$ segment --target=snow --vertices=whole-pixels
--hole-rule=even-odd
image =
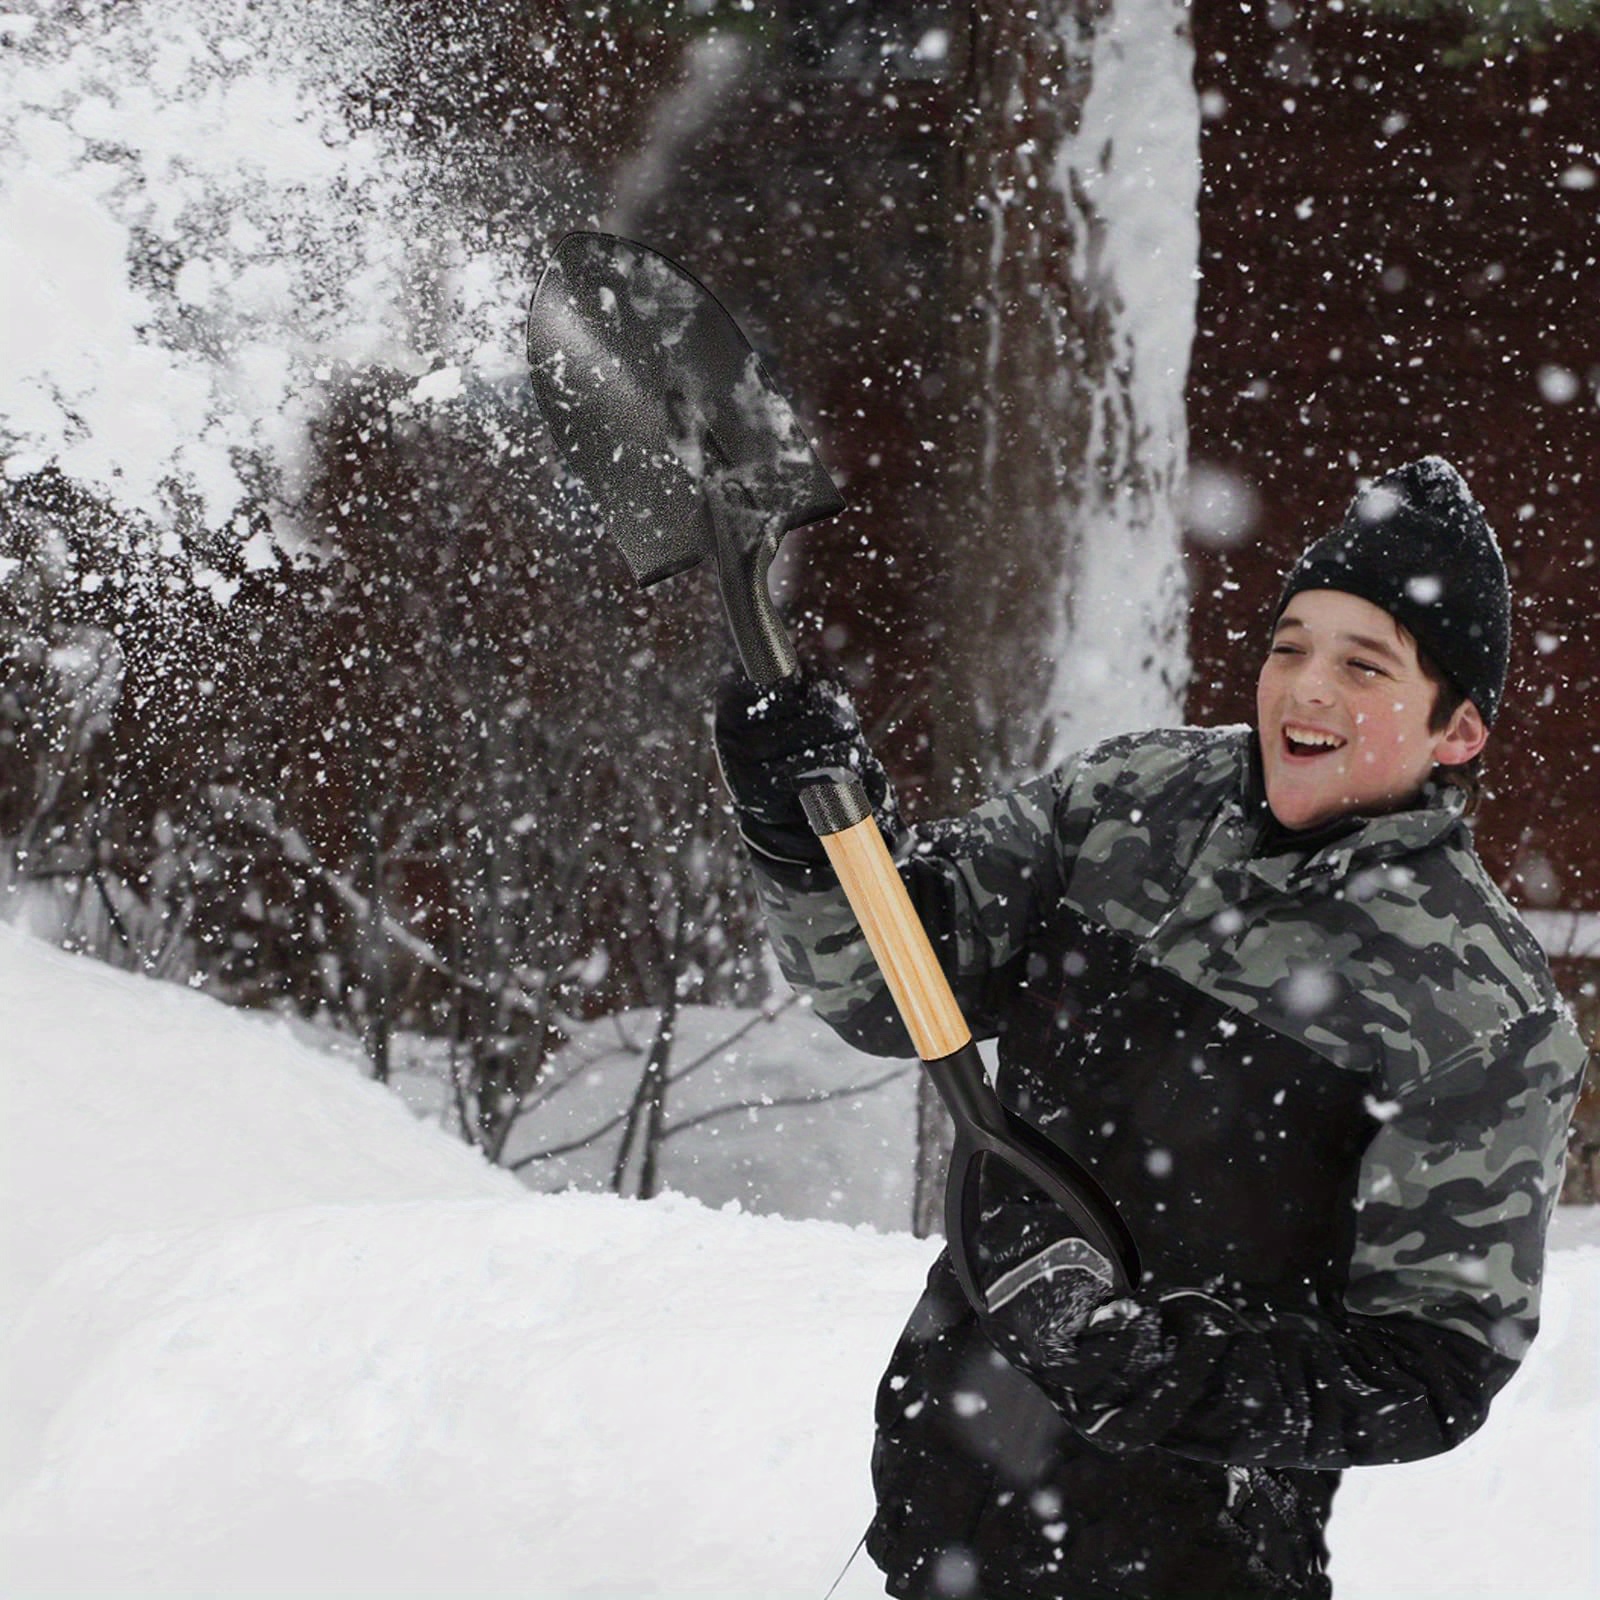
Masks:
[[[590,1193],[534,1194],[445,1132],[411,1080],[418,1113],[288,1022],[230,1012],[202,995],[113,972],[0,927],[0,1168],[5,1186],[0,1306],[7,1392],[0,1479],[0,1590],[9,1595],[417,1595],[821,1597],[869,1517],[872,1392],[935,1248],[881,1226],[906,1208],[906,1080],[825,1106],[780,1107],[805,1084],[866,1081],[795,1011],[675,1090],[674,1112],[688,1120],[745,1096],[769,1103],[707,1122],[663,1152],[667,1181],[686,1192],[643,1205]],[[343,89],[385,63],[385,8],[348,0],[144,0],[137,6],[16,0],[0,27],[0,458],[13,478],[51,465],[159,530],[189,516],[222,530],[260,473],[280,495],[275,535],[292,544],[295,475],[307,428],[343,366],[380,361],[411,376],[410,403],[439,405],[518,371],[521,260],[465,244],[466,226],[402,140],[349,118]],[[1129,422],[1102,415],[1094,459],[1142,460],[1148,492],[1105,498],[1077,591],[1080,634],[1057,652],[1061,727],[1103,702],[1116,729],[1071,725],[1071,742],[1166,717],[1182,664],[1175,500],[1185,444],[1182,402],[1195,289],[1198,126],[1182,0],[1124,0],[1094,43],[1093,92],[1066,154],[1097,219],[1078,272],[1116,284],[1114,343],[1130,383]],[[1477,1596],[1543,1600],[1599,1593],[1600,1218],[1559,1217],[1543,1336],[1482,1434],[1442,1460],[1350,1475],[1332,1533],[1340,1600]],[[744,68],[738,49],[707,46],[694,60],[695,95],[666,103],[619,195],[619,213]],[[572,1126],[590,1125],[635,1066],[626,1053],[575,1080],[559,1106]],[[541,1166],[540,1178],[595,1183],[594,1152]],[[1157,668],[1134,689],[1113,664],[1141,655],[1154,642]],[[685,1015],[680,1051],[714,1041],[715,1017]],[[560,1121],[520,1131],[513,1155],[560,1142]],[[880,1592],[863,1557],[838,1600]],[[941,60],[949,41],[932,29],[918,48]]]
[[[702,1006],[684,1006],[677,1015],[660,1164],[665,1185],[714,1207],[727,1205],[799,1219],[817,1218],[892,1230],[906,1225],[911,1216],[916,1107],[915,1063],[871,1058],[845,1046],[805,1006],[791,1005],[760,1015]],[[505,1165],[525,1163],[529,1181],[539,1188],[601,1189],[607,1182],[619,1143],[615,1136],[547,1159],[532,1160],[538,1152],[561,1149],[620,1116],[631,1101],[658,1015],[652,1011],[604,1018],[578,1030],[553,1064],[536,1106],[520,1121],[508,1140]],[[407,1083],[414,1106],[439,1093],[437,1073]]]
[[[127,516],[161,529],[176,522],[175,492],[206,529],[225,530],[258,477],[275,491],[279,542],[296,545],[293,505],[308,429],[340,369],[378,362],[417,376],[448,360],[492,381],[517,368],[524,268],[511,254],[464,247],[465,225],[416,156],[399,139],[355,121],[347,86],[382,77],[390,48],[383,10],[354,0],[283,0],[267,8],[246,0],[158,0],[68,8],[36,0],[0,20],[13,46],[0,49],[0,408],[0,471],[16,479],[52,465]]]
[[[1061,635],[1045,652],[1054,667],[1046,719],[1051,741],[1042,769],[1106,736],[1172,721],[1186,676],[1186,596],[1181,557],[1187,434],[1185,396],[1198,290],[1199,114],[1186,0],[1121,0],[1094,30],[1088,94],[1078,128],[1058,153],[1054,181],[1071,207],[1081,192],[1090,222],[1080,232],[1072,277],[1103,297],[1111,326],[1112,365],[1128,384],[1126,404],[1097,403],[1084,459],[1096,465],[1084,485],[1086,505],[1075,514],[1093,533],[1087,539],[1064,527],[1079,557],[1063,578]]]
[[[1519,913],[1548,956],[1554,959],[1594,959],[1600,956],[1600,913],[1580,911],[1519,908]]]
[[[330,1595],[820,1597],[846,1560],[870,1512],[871,1400],[877,1377],[934,1249],[906,1235],[708,1207],[683,1196],[643,1204],[588,1194],[533,1195],[279,1021],[231,1012],[200,994],[115,972],[0,928],[0,1070],[7,1196],[0,1322],[8,1346],[0,1585],[10,1595]],[[1483,1431],[1448,1458],[1348,1475],[1333,1523],[1340,1600],[1579,1597],[1598,1590],[1600,1217],[1564,1212],[1550,1264],[1545,1332]],[[837,1591],[841,1600],[882,1592],[864,1556]]]

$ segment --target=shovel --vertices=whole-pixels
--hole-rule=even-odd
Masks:
[[[637,583],[643,588],[712,560],[729,626],[745,672],[757,686],[772,686],[798,670],[797,657],[768,590],[768,572],[784,533],[842,511],[845,502],[742,332],[713,295],[675,262],[638,244],[600,233],[572,233],[559,242],[533,295],[527,338],[533,389],[557,452],[594,501]],[[974,1307],[984,1307],[969,1253],[978,1220],[981,1158],[999,1160],[1066,1211],[1087,1241],[1112,1263],[1119,1294],[1138,1285],[1141,1271],[1134,1242],[1106,1193],[1087,1170],[1001,1103],[857,780],[810,783],[800,795],[915,1046],[954,1122],[955,1134],[945,1200],[945,1239],[961,1286]]]

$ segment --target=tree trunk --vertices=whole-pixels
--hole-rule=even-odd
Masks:
[[[354,760],[352,764],[354,804],[364,826],[355,844],[359,852],[358,879],[367,907],[356,930],[357,958],[364,1001],[362,1027],[371,1076],[379,1083],[390,1082],[390,1048],[392,1031],[391,966],[392,953],[387,928],[386,863],[385,859],[386,807],[379,802],[381,760],[369,723],[374,697],[368,684],[352,729]]]
[[[963,143],[950,361],[960,405],[951,418],[949,551],[937,758],[939,798],[959,798],[1046,767],[1086,739],[1171,718],[1181,704],[1183,595],[1178,504],[1184,465],[1183,392],[1192,329],[1197,256],[1198,114],[1183,0],[1035,0],[973,9],[971,128]]]
[[[1184,606],[1178,501],[1184,470],[1183,392],[1193,323],[1197,255],[1198,118],[1184,0],[1033,0],[972,8],[970,126],[961,144],[949,364],[958,403],[948,422],[943,648],[934,682],[933,803],[943,810],[964,810],[994,788],[1045,770],[1094,737],[1176,719],[1182,703]],[[919,1102],[915,1226],[936,1227],[949,1126],[925,1092]]]
[[[954,1132],[953,1124],[930,1076],[924,1071],[918,1078],[916,1105],[916,1151],[912,1203],[912,1226],[915,1237],[928,1238],[943,1231],[944,1195]]]
[[[636,1167],[638,1174],[631,1191],[640,1199],[656,1198],[661,1186],[659,1155],[666,1129],[666,1108],[670,1066],[680,1005],[679,980],[685,953],[685,919],[680,907],[667,960],[662,1001],[653,1036],[627,1117],[612,1175],[611,1188],[620,1195],[629,1193],[628,1173]]]
[[[668,1076],[675,1036],[678,1008],[675,975],[674,982],[662,1009],[651,1047],[647,1068],[647,1088],[638,1194],[641,1199],[655,1198],[661,1191],[660,1155],[666,1127]]]

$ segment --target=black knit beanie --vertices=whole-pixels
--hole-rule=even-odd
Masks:
[[[1389,613],[1410,632],[1433,665],[1477,706],[1486,723],[1493,723],[1503,694],[1509,655],[1510,597],[1504,561],[1481,508],[1456,469],[1439,456],[1430,456],[1387,474],[1354,498],[1339,528],[1307,547],[1288,575],[1274,615],[1274,625],[1292,596],[1305,590],[1330,589],[1354,594]]]

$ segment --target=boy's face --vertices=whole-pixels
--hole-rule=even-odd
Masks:
[[[1431,732],[1428,725],[1439,690],[1423,669],[1414,641],[1387,612],[1360,597],[1334,590],[1308,590],[1294,596],[1278,622],[1257,684],[1257,711],[1268,802],[1277,821],[1291,829],[1311,828],[1349,814],[1375,814],[1399,809],[1414,799],[1436,765],[1464,764],[1480,751],[1488,734],[1475,706],[1466,701],[1443,731]]]

